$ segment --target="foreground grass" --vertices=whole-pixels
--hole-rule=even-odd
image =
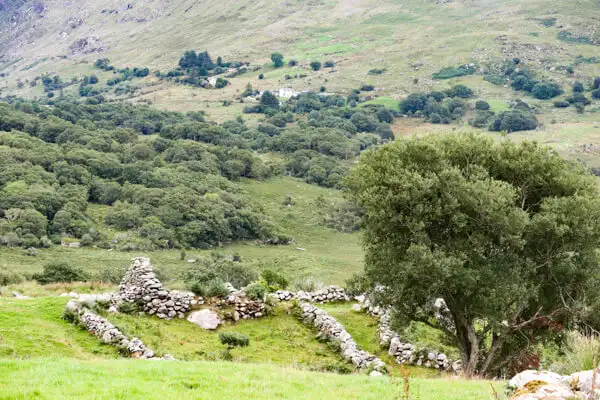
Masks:
[[[94,337],[87,332],[61,319],[64,307],[67,302],[67,298],[48,298],[41,300],[27,300],[5,299],[0,298],[0,358],[7,357],[21,358],[44,357],[62,357],[83,359],[98,358],[117,358],[118,354],[114,348],[103,345]],[[0,398],[3,393],[0,389]]]
[[[246,365],[222,362],[162,362],[123,360],[117,361],[42,360],[30,361],[0,360],[0,399],[92,399],[96,400],[109,399],[178,399],[302,399],[388,399],[399,398],[401,384],[385,378],[372,378],[362,375],[334,375],[279,368],[271,365]],[[469,381],[457,379],[417,379],[411,379],[411,391],[421,400],[483,400],[492,399],[489,383],[485,381]],[[495,390],[502,392],[498,384]]]

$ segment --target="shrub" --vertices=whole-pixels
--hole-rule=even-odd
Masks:
[[[480,100],[476,102],[475,106],[476,110],[479,110],[486,111],[490,109],[490,105],[486,101]]]
[[[570,105],[571,104],[567,101],[562,100],[558,100],[554,102],[554,107],[559,108],[568,108]]]
[[[275,291],[281,289],[286,289],[289,285],[289,280],[283,276],[283,275],[269,269],[262,270],[261,276],[270,288],[268,289],[275,288]]]
[[[579,81],[577,81],[573,83],[573,87],[572,88],[574,93],[583,93],[585,90],[584,85]]]
[[[456,85],[451,89],[446,92],[449,97],[457,97],[467,99],[465,98],[470,98],[473,96],[473,92],[471,89],[464,85]]]
[[[297,61],[293,59],[288,62],[288,66],[293,67],[297,65]]]
[[[118,310],[119,312],[125,314],[133,314],[139,312],[140,308],[139,305],[133,302],[123,302],[119,305]]]
[[[321,62],[317,61],[314,61],[310,63],[310,67],[311,67],[313,71],[318,71],[320,70],[322,65]]]
[[[368,292],[371,288],[371,284],[369,280],[364,273],[354,273],[351,277],[346,280],[345,285],[345,289],[347,294],[351,296],[355,296],[363,294]]]
[[[219,335],[219,339],[222,344],[227,346],[229,350],[230,350],[236,347],[245,347],[249,346],[250,340],[247,335],[235,332],[221,332]]]
[[[335,63],[336,62],[332,61],[329,60],[325,62],[323,66],[326,68],[331,68],[335,67]]]
[[[119,266],[109,266],[98,273],[95,278],[97,281],[103,283],[118,284],[120,283],[126,271],[126,268]]]
[[[313,292],[322,288],[323,286],[322,282],[316,280],[312,277],[306,277],[299,279],[295,280],[292,286],[294,290],[298,291]]]
[[[267,289],[263,284],[259,283],[254,283],[245,288],[245,292],[248,298],[252,300],[264,300],[265,297],[267,292]]]
[[[366,84],[364,85],[362,85],[360,89],[362,91],[373,91],[375,89],[374,85]]]
[[[537,128],[537,118],[531,113],[519,110],[513,110],[511,111],[501,113],[492,123],[489,128],[490,131],[500,131],[509,132],[529,130],[533,130]]]
[[[4,271],[0,271],[0,286],[6,286],[15,284],[19,284],[25,281],[25,279],[22,275],[12,272]]]
[[[563,348],[564,358],[560,368],[562,373],[569,374],[580,371],[589,370],[593,370],[597,365],[597,361],[600,355],[600,337],[596,334],[585,334],[575,331],[571,331],[566,336]]]
[[[581,93],[577,93],[567,99],[568,102],[574,104],[578,103],[582,103],[583,105],[587,105],[591,104],[591,102],[585,95]]]
[[[532,90],[532,94],[535,98],[544,100],[545,99],[549,99],[558,96],[563,93],[563,91],[558,84],[554,83],[543,82],[535,85]]]
[[[207,281],[194,281],[189,285],[189,289],[195,294],[202,297],[223,297],[230,293],[229,292],[223,280],[219,278],[214,278]]]
[[[447,67],[443,69],[436,73],[432,74],[433,79],[448,79],[467,75],[471,75],[475,73],[476,69],[475,65],[465,65],[458,67]]]
[[[45,284],[61,282],[86,282],[89,278],[88,274],[79,269],[72,266],[67,263],[61,262],[56,262],[45,265],[42,273],[34,274],[32,278],[41,284]]]
[[[278,68],[283,66],[283,56],[281,53],[276,52],[272,54],[271,55],[271,59],[275,68]]]
[[[591,92],[593,98],[596,99],[600,99],[600,89],[596,89]]]
[[[372,69],[368,71],[369,76],[370,75],[379,75],[383,74],[388,70],[384,69]]]

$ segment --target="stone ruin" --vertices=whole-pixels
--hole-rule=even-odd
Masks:
[[[225,305],[234,306],[234,311],[226,313],[226,317],[235,321],[242,319],[253,319],[260,318],[267,315],[267,307],[265,301],[256,300],[252,300],[246,297],[244,293],[236,292],[226,297],[221,303]]]
[[[510,380],[507,386],[507,391],[512,395],[511,400],[541,400],[545,399],[560,400],[586,400],[595,399],[600,396],[600,370],[593,370],[577,372],[565,377],[549,371],[543,371],[527,370],[518,374]]]
[[[300,303],[301,315],[303,321],[308,324],[315,326],[321,335],[339,343],[340,347],[340,352],[343,358],[351,363],[359,369],[372,371],[370,375],[377,376],[387,372],[387,368],[385,363],[377,357],[363,350],[360,350],[357,344],[352,337],[339,322],[325,311],[320,309],[312,304],[306,303]]]
[[[132,260],[132,264],[125,274],[120,284],[119,291],[112,296],[109,312],[117,312],[123,303],[134,303],[140,305],[145,313],[151,315],[155,315],[159,318],[169,320],[176,318],[183,318],[193,305],[198,304],[202,304],[202,300],[195,300],[194,294],[187,292],[170,291],[166,289],[155,275],[149,258],[137,257]]]

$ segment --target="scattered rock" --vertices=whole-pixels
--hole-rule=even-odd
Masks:
[[[217,329],[221,321],[217,313],[209,309],[205,309],[191,313],[187,320],[199,326],[204,329],[211,330]]]

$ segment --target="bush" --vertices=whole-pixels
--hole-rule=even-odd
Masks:
[[[101,271],[96,275],[95,280],[102,283],[119,284],[124,276],[126,269],[125,267],[117,266],[109,266]]]
[[[372,288],[371,284],[369,280],[364,273],[354,273],[351,277],[347,279],[345,283],[345,287],[346,293],[350,296],[354,296],[361,295],[368,292]]]
[[[118,310],[119,312],[125,314],[132,314],[137,313],[141,310],[138,304],[131,302],[123,302],[119,305]]]
[[[372,69],[368,71],[368,74],[371,75],[380,75],[385,73],[386,71],[386,69],[382,69],[376,68],[377,69]]]
[[[221,332],[219,335],[219,339],[222,344],[227,346],[230,350],[236,347],[245,347],[249,346],[250,340],[247,335],[235,332]]]
[[[573,87],[572,88],[574,93],[583,93],[585,90],[584,85],[579,81],[577,81],[573,83]]]
[[[307,277],[295,280],[292,286],[295,291],[313,292],[322,288],[323,287],[323,283],[314,279],[313,277]]]
[[[267,288],[262,284],[260,283],[254,283],[245,288],[245,292],[248,298],[252,300],[264,300],[265,297],[267,292]]]
[[[317,61],[314,61],[310,63],[310,67],[311,67],[313,71],[318,71],[320,70],[322,65],[321,62]]]
[[[563,91],[558,84],[545,82],[543,82],[535,85],[532,90],[532,94],[535,98],[544,100],[546,99],[550,99],[557,96],[562,95]]]
[[[476,71],[476,67],[473,65],[465,65],[458,67],[448,67],[443,69],[436,73],[432,74],[433,79],[449,79],[451,78],[474,74]]]
[[[509,132],[529,130],[533,130],[537,128],[537,120],[535,116],[528,112],[517,110],[510,111],[501,113],[492,123],[489,128],[490,131],[500,131]]]
[[[480,100],[476,102],[475,106],[476,110],[479,110],[486,111],[490,109],[490,105],[486,101]]]
[[[276,272],[269,269],[262,270],[261,276],[270,288],[268,289],[275,288],[275,291],[281,289],[285,289],[289,286],[289,282],[287,278],[280,274]]]
[[[568,108],[570,105],[569,101],[559,100],[554,102],[554,107],[559,108]]]
[[[596,89],[591,92],[593,98],[596,99],[600,99],[600,89]]]
[[[470,98],[473,96],[473,92],[471,89],[464,85],[456,85],[445,93],[450,97],[455,97],[464,98],[462,99]]]
[[[585,334],[575,331],[571,331],[566,336],[563,348],[564,357],[560,365],[560,372],[564,374],[570,374],[576,372],[588,370],[593,370],[597,365],[596,363],[600,356],[600,337],[596,334]]]
[[[207,281],[197,280],[199,281],[194,281],[189,285],[189,289],[198,296],[205,297],[223,297],[229,294],[229,292],[223,280],[219,278],[214,278]]]
[[[45,265],[42,273],[36,274],[33,275],[33,279],[44,285],[51,283],[64,282],[66,283],[71,282],[86,282],[89,278],[88,274],[79,269],[72,266],[67,263],[61,262],[55,262]]]
[[[366,84],[364,85],[362,85],[360,89],[362,91],[373,91],[375,89],[374,85]]]
[[[325,62],[324,65],[325,68],[331,68],[335,67],[335,63],[336,62],[332,61],[329,60]]]
[[[22,275],[12,272],[4,271],[0,271],[0,286],[6,286],[15,284],[19,284],[25,281],[25,279]]]

